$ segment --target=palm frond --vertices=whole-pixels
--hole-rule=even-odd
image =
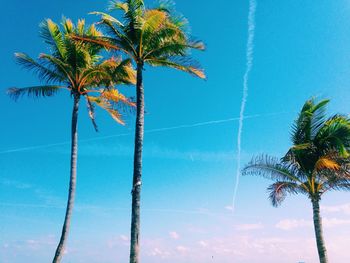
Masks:
[[[125,125],[125,123],[122,119],[122,116],[118,110],[112,109],[105,109],[115,121],[122,125]]]
[[[192,64],[192,61],[186,58],[182,57],[171,57],[167,58],[149,58],[144,61],[148,62],[151,66],[160,66],[173,68],[182,71],[189,73],[202,79],[206,78],[204,71],[196,66],[195,64]]]
[[[329,101],[330,100],[324,100],[316,104],[314,99],[309,99],[304,105],[299,115],[292,128],[292,140],[294,145],[309,143],[316,135],[323,124],[325,119],[325,108]]]
[[[74,40],[78,41],[87,42],[91,43],[96,44],[105,48],[108,50],[116,50],[116,51],[120,50],[126,52],[124,53],[128,53],[128,51],[126,50],[124,50],[120,47],[112,43],[112,42],[114,40],[106,37],[100,38],[94,38],[85,36],[71,35],[70,37]],[[113,40],[111,41],[109,40]]]
[[[108,21],[112,23],[114,23],[121,27],[123,27],[124,26],[122,22],[109,14],[102,12],[95,11],[93,12],[88,13],[90,14],[97,15],[101,16],[102,21]]]
[[[115,84],[136,84],[136,71],[133,69],[132,64],[130,59],[127,59],[123,60],[113,57],[107,60],[106,60],[102,63],[101,63],[99,67],[107,73]]]
[[[74,75],[72,71],[72,65],[70,65],[66,63],[60,59],[53,56],[54,55],[45,54],[41,53],[43,54],[40,54],[39,58],[46,61],[48,63],[53,67],[55,68],[55,71],[59,72],[60,75],[64,76],[65,79],[72,85],[74,85]]]
[[[154,32],[156,31],[166,23],[168,18],[168,13],[165,12],[160,10],[154,9],[150,9],[146,11],[143,17],[143,22],[140,29],[143,33],[146,32]]]
[[[142,0],[126,0],[122,2],[120,1],[113,1],[111,2],[109,10],[111,11],[116,10],[122,10],[125,22],[124,25],[124,32],[129,36],[127,37],[133,41],[135,41],[138,37],[139,29],[142,23],[142,21],[141,23],[143,13],[145,9],[144,1]]]
[[[349,154],[350,142],[350,120],[348,117],[340,115],[335,115],[327,120],[316,136],[315,140],[315,144],[321,149],[325,151],[331,151],[335,149],[340,153],[342,157],[346,158],[350,156]]]
[[[66,19],[68,18],[63,17],[61,24],[62,24],[64,32],[67,34],[70,34],[74,32],[75,28],[74,24],[71,19]]]
[[[21,97],[25,95],[29,97],[37,98],[40,97],[49,97],[54,95],[62,89],[65,87],[60,86],[56,86],[52,85],[52,86],[45,85],[43,86],[35,86],[23,88],[18,88],[14,87],[7,89],[7,93],[12,99],[17,100]]]
[[[107,100],[116,104],[121,103],[122,103],[129,106],[134,107],[136,106],[134,102],[131,101],[118,91],[117,89],[113,88],[111,89],[107,89],[101,93],[101,97],[106,99]]]
[[[57,71],[58,70],[53,70],[45,66],[45,64],[36,61],[30,57],[26,54],[22,53],[15,53],[16,62],[22,67],[28,70],[30,70],[34,72],[41,80],[46,82],[47,83],[57,82],[62,83],[65,79],[61,72]]]
[[[325,192],[331,190],[344,190],[349,191],[350,189],[350,177],[349,175],[345,176],[338,176],[333,174],[329,176],[328,175],[327,180],[325,180],[323,189]]]
[[[66,54],[66,51],[62,32],[60,30],[59,26],[50,19],[47,19],[39,25],[41,29],[40,32],[41,37],[45,40],[46,43],[50,45],[51,49],[52,52],[57,56],[64,58]]]
[[[122,10],[125,13],[127,13],[129,8],[129,6],[127,2],[113,1],[111,1],[109,6],[108,9],[110,11],[118,10]]]
[[[261,155],[254,158],[246,165],[242,171],[242,175],[255,175],[263,177],[272,180],[277,180],[282,181],[293,182],[302,184],[305,179],[307,178],[299,168],[299,167],[290,163],[282,163],[279,159],[266,155]]]
[[[90,96],[86,96],[89,100],[90,102],[95,104],[101,108],[108,112],[113,119],[120,124],[124,125],[125,124],[120,113],[116,110],[112,108],[112,104],[106,99],[100,96],[98,97]]]
[[[326,169],[329,170],[335,170],[335,171],[340,169],[340,165],[334,160],[330,158],[327,156],[323,156],[316,162],[315,167],[316,170],[319,171]]]
[[[284,201],[288,194],[291,194],[306,193],[306,191],[296,183],[287,181],[278,181],[269,186],[267,190],[269,194],[269,198],[271,202],[274,207],[277,207]]]

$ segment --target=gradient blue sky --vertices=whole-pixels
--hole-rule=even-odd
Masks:
[[[217,262],[256,263],[299,262],[316,263],[317,258],[311,219],[310,205],[305,197],[291,197],[278,209],[272,208],[267,200],[266,189],[269,182],[258,178],[241,178],[235,214],[229,211],[235,181],[237,120],[215,124],[146,133],[145,140],[142,203],[142,263],[206,263]],[[20,51],[35,56],[47,49],[38,35],[38,24],[47,17],[59,22],[62,14],[74,20],[85,16],[90,23],[96,19],[87,12],[106,9],[107,1],[77,1],[12,0],[3,5],[0,20],[2,26],[0,96],[1,113],[0,161],[0,263],[50,262],[61,230],[67,193],[69,166],[69,144],[15,151],[11,150],[65,142],[69,141],[72,99],[66,94],[43,100],[24,99],[15,104],[4,93],[6,87],[35,85],[39,82],[32,74],[20,69],[14,62],[13,53]],[[296,0],[292,1],[258,0],[254,64],[251,74],[246,115],[260,115],[245,121],[243,133],[243,165],[255,154],[265,152],[280,157],[289,146],[289,128],[304,101],[313,95],[332,99],[328,112],[349,113],[350,59],[350,4],[349,0],[327,1]],[[145,74],[146,110],[146,130],[238,117],[242,91],[242,78],[245,68],[248,1],[218,0],[211,4],[198,0],[176,0],[176,9],[189,19],[193,34],[207,42],[207,52],[194,54],[206,70],[209,80],[203,81],[172,70],[147,68]],[[67,251],[63,262],[89,262],[94,263],[127,262],[130,213],[130,197],[133,135],[102,138],[109,135],[132,134],[134,117],[127,117],[127,127],[118,126],[103,111],[97,114],[100,132],[96,135],[82,104],[79,125],[79,159],[77,196]],[[348,193],[330,193],[322,201],[326,239],[331,263],[342,263],[350,261],[347,245],[350,241],[350,202]],[[133,87],[122,89],[132,95]]]

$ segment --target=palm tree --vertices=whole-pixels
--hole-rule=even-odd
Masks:
[[[123,53],[133,60],[137,70],[136,89],[136,99],[137,111],[135,133],[134,166],[133,173],[132,198],[131,240],[130,253],[130,263],[139,263],[139,257],[140,215],[140,205],[142,166],[142,151],[144,132],[144,97],[143,72],[145,64],[152,66],[162,66],[172,68],[189,73],[200,78],[205,78],[205,74],[191,58],[189,54],[190,49],[204,50],[204,44],[199,41],[193,40],[186,32],[187,21],[181,17],[176,17],[169,9],[162,5],[157,8],[149,9],[146,8],[143,0],[126,0],[122,2],[117,1],[112,3],[110,10],[118,10],[122,12],[122,21],[106,13],[98,12],[92,12],[102,17],[99,23],[106,30],[107,36],[101,37],[89,37],[73,36],[74,39],[98,44],[108,49]]]
[[[48,19],[41,24],[41,35],[50,49],[50,54],[41,54],[37,60],[32,59],[28,55],[21,53],[16,53],[16,58],[18,63],[25,68],[34,71],[44,83],[40,86],[21,88],[12,88],[8,89],[8,94],[15,100],[24,95],[32,97],[47,97],[52,96],[62,90],[68,90],[74,101],[73,106],[71,126],[71,147],[69,191],[64,223],[60,240],[54,256],[53,262],[60,262],[66,245],[75,195],[76,182],[77,156],[77,132],[78,110],[81,97],[86,98],[90,118],[97,131],[97,127],[94,116],[94,110],[95,104],[105,110],[118,122],[123,124],[120,113],[116,108],[116,104],[123,103],[133,106],[130,101],[116,90],[113,86],[120,83],[131,84],[135,82],[135,74],[128,60],[124,61],[114,58],[102,61],[102,57],[99,54],[102,48],[93,44],[74,41],[69,37],[72,33],[80,35],[87,35],[93,37],[101,36],[101,32],[97,31],[94,26],[86,27],[84,20],[79,20],[76,26],[68,19],[63,19],[62,24],[63,30],[52,20]]]
[[[322,195],[331,190],[350,190],[349,156],[350,140],[350,119],[342,115],[335,115],[329,118],[325,117],[325,108],[329,101],[328,99],[317,103],[312,99],[305,103],[292,129],[292,139],[293,145],[283,158],[279,159],[263,155],[253,159],[243,170],[243,175],[258,175],[272,180],[275,182],[268,187],[269,198],[275,208],[280,205],[287,195],[298,194],[304,194],[309,198],[312,204],[313,212],[313,218],[316,240],[320,262],[324,263],[328,262],[327,255],[322,228],[322,221],[320,213],[320,202]]]

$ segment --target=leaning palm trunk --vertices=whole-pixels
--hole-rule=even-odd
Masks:
[[[328,262],[326,249],[323,236],[322,224],[322,220],[320,214],[320,210],[319,201],[317,200],[312,200],[313,212],[314,229],[315,229],[316,240],[320,263],[326,263]]]
[[[65,217],[64,223],[61,236],[60,241],[56,250],[54,260],[53,258],[53,263],[57,263],[61,262],[62,256],[63,256],[68,236],[70,226],[71,216],[73,208],[75,196],[76,183],[77,163],[77,143],[78,135],[77,131],[78,111],[79,105],[80,95],[74,95],[74,103],[72,115],[71,139],[71,163],[70,178],[68,199]]]
[[[137,64],[137,81],[136,85],[137,93],[137,112],[135,132],[134,164],[133,178],[132,195],[132,214],[131,223],[130,256],[130,263],[139,263],[139,250],[140,227],[140,211],[141,189],[142,165],[142,153],[144,130],[144,94],[142,74],[143,66],[142,64]]]

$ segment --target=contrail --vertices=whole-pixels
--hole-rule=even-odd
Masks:
[[[240,111],[239,125],[237,139],[237,161],[236,180],[234,190],[232,204],[232,208],[234,212],[236,200],[240,179],[241,167],[240,161],[241,163],[241,142],[242,136],[244,115],[248,96],[248,84],[250,73],[252,69],[253,65],[254,42],[255,32],[255,17],[257,4],[256,0],[250,0],[249,3],[248,26],[248,39],[246,49],[246,70],[243,79],[243,94]]]
[[[230,214],[221,212],[213,212],[208,210],[198,209],[194,209],[196,208],[185,210],[181,209],[163,208],[144,208],[143,211],[146,212],[151,213],[180,214],[191,215],[222,216],[226,216]],[[10,207],[15,208],[13,207],[24,209],[59,209],[61,210],[66,208],[65,204],[59,205],[40,204],[26,203],[0,203],[0,207]],[[130,211],[130,208],[116,207],[108,207],[94,206],[81,204],[77,204],[74,209],[78,212],[85,211],[91,212],[95,211],[104,212],[109,213],[107,212],[124,211]],[[254,217],[240,215],[239,217],[253,219]],[[2,216],[0,213],[0,218]]]
[[[192,124],[188,124],[175,126],[146,130],[145,133],[155,133],[160,132],[180,129],[187,128],[192,128],[202,126],[218,124],[236,121],[240,121],[240,117],[232,118],[202,122]],[[12,149],[0,151],[0,154],[3,154],[19,152],[34,150],[43,149],[57,146],[68,145],[72,142],[66,141],[64,142],[49,144],[34,146]],[[129,133],[118,134],[106,136],[94,138],[86,139],[79,140],[80,143],[87,142],[103,140],[113,138],[119,137],[130,136],[135,135],[131,132]],[[264,114],[259,114],[244,116],[243,120],[244,119],[252,119],[262,117],[275,116],[290,113],[283,111],[279,112]]]

